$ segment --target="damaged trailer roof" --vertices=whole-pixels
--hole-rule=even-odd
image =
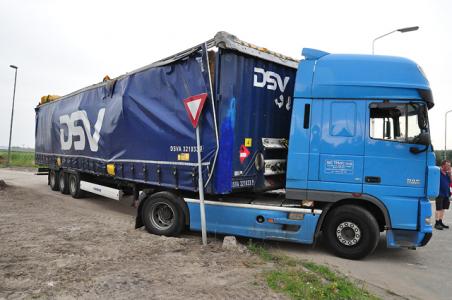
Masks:
[[[184,58],[188,56],[199,49],[205,43],[207,50],[216,47],[226,49],[230,49],[269,61],[282,65],[294,68],[298,67],[298,60],[270,50],[266,48],[257,46],[239,39],[235,36],[224,31],[220,31],[211,39],[207,41],[173,55],[127,73],[119,76],[110,80],[91,85],[68,94],[61,97],[56,100],[38,105],[41,106],[58,101],[88,90],[110,84],[115,81],[123,78],[146,70],[152,68],[166,65]]]

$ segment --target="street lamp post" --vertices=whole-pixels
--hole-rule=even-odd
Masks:
[[[414,26],[412,27],[408,27],[397,29],[382,35],[375,38],[372,43],[372,54],[373,56],[375,52],[374,49],[375,43],[377,40],[396,32],[404,33],[418,30],[419,28],[419,26]],[[373,118],[372,120],[372,131],[371,133],[373,136],[375,128],[375,122]]]
[[[408,27],[397,29],[382,35],[375,38],[372,43],[372,54],[374,54],[374,49],[375,41],[393,33],[397,32],[404,33],[418,30],[419,28],[419,26],[415,26],[411,27]]]
[[[14,65],[10,65],[11,68],[15,69],[15,75],[14,86],[13,95],[12,108],[10,125],[10,129],[9,140],[8,151],[7,166],[11,165],[10,164],[11,150],[11,143],[12,133],[13,121],[14,109],[15,95],[16,89],[17,73],[18,67]]]
[[[448,159],[447,158],[447,153],[446,155],[447,151],[447,117],[448,113],[452,112],[452,110],[450,110],[445,113],[445,137],[444,154],[444,160]]]

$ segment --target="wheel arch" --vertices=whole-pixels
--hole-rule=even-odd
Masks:
[[[315,236],[315,240],[318,235],[324,228],[326,222],[325,222],[332,211],[341,206],[350,204],[359,206],[365,209],[371,213],[375,218],[379,226],[380,232],[391,228],[391,223],[389,213],[386,207],[382,202],[377,199],[373,197],[367,196],[369,197],[357,198],[347,198],[341,199],[337,201],[328,203],[324,206],[322,214],[320,217],[316,227]]]

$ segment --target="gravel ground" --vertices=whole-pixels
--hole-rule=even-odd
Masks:
[[[125,204],[99,197],[87,199],[75,199],[50,190],[44,183],[47,179],[22,172],[20,180],[15,172],[4,178],[8,186],[0,191],[0,299],[56,298],[61,299],[89,298],[114,299],[148,298],[157,299],[263,299],[267,298],[276,299],[284,298],[267,287],[260,273],[272,265],[263,263],[259,258],[246,252],[222,250],[220,241],[210,238],[210,245],[202,248],[199,235],[192,234],[179,238],[169,238],[152,235],[143,230],[134,230],[134,210]]]

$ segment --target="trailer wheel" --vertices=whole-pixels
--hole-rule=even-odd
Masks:
[[[59,173],[59,189],[62,194],[67,194],[69,193],[68,184],[68,174],[62,170]]]
[[[60,190],[59,189],[59,172],[55,170],[51,169],[50,171],[49,169],[48,179],[49,185],[51,189],[51,190],[56,191]]]
[[[372,253],[375,249],[379,240],[379,229],[378,224],[374,216],[368,211],[362,207],[350,205],[345,205],[339,207],[332,211],[327,220],[326,227],[326,240],[330,247],[337,256],[350,259],[360,259]]]
[[[68,179],[68,188],[70,195],[74,198],[82,198],[84,193],[83,192],[80,188],[80,178],[78,174],[74,174],[70,173]]]
[[[143,209],[142,219],[147,232],[158,235],[173,236],[178,236],[181,232],[184,226],[185,218],[183,211],[181,200],[174,195],[168,192],[160,192],[151,196],[149,200],[147,200]]]

